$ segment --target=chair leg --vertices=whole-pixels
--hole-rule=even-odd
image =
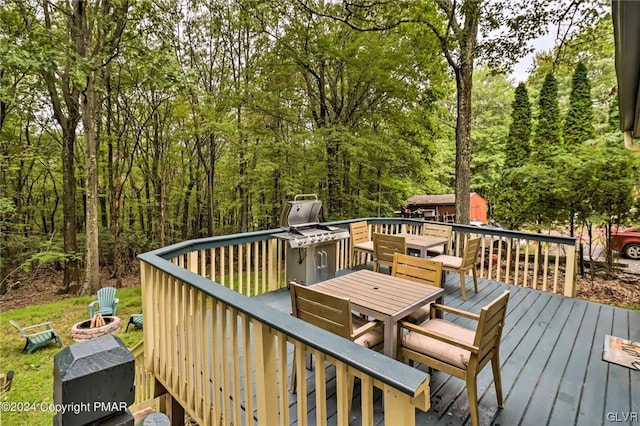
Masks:
[[[347,394],[349,399],[348,400],[348,416],[350,416],[351,409],[352,405],[353,393],[355,385],[355,376],[351,374],[351,379],[350,377],[349,382]]]
[[[498,407],[503,408],[504,406],[502,391],[501,375],[499,357],[497,352],[491,361],[494,378],[494,381],[496,392]]]
[[[473,276],[474,288],[476,293],[478,293],[477,273],[475,266],[472,270]]]
[[[465,278],[465,276],[464,271],[460,270],[462,271],[459,271],[462,297],[463,300],[466,300]]]
[[[294,350],[293,360],[292,365],[292,369],[289,388],[289,392],[293,394],[297,393],[296,392],[296,379],[297,381],[296,372],[297,372],[296,365],[296,351]]]
[[[471,424],[474,426],[479,426],[479,412],[477,396],[477,377],[474,373],[470,375],[467,375],[466,381],[468,400],[470,412]],[[469,372],[466,373],[469,374]]]

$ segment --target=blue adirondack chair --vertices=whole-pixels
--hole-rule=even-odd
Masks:
[[[10,322],[21,334],[26,340],[26,342],[23,351],[29,354],[40,347],[48,345],[50,342],[55,341],[59,348],[63,346],[62,342],[58,334],[53,330],[48,322],[23,328],[14,320],[10,320]],[[32,331],[39,328],[41,331]]]
[[[104,287],[97,291],[97,300],[90,303],[88,307],[90,314],[90,318],[93,318],[98,313],[104,316],[107,315],[111,315],[116,316],[116,312],[119,301],[119,299],[115,297],[116,289],[113,287]]]

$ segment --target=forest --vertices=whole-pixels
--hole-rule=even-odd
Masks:
[[[351,2],[240,0],[72,1],[0,0],[0,295],[37,266],[64,270],[63,292],[76,285],[83,294],[95,293],[101,266],[118,279],[136,270],[136,254],[173,243],[208,236],[277,228],[284,203],[298,193],[316,193],[324,202],[324,219],[392,216],[411,195],[478,192],[489,201],[492,218],[513,229],[539,230],[563,227],[605,228],[638,220],[638,157],[625,150],[618,130],[613,31],[608,7],[597,1],[445,1]],[[516,81],[508,74],[517,60],[532,50],[532,40],[550,31],[557,37],[553,49],[537,52],[526,81]],[[468,205],[456,206],[462,224],[468,219]]]

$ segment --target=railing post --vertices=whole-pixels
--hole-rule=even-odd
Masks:
[[[411,397],[398,391],[387,385],[384,385],[384,413],[385,419],[392,419],[393,424],[408,426],[415,426],[415,407],[412,403]]]
[[[187,269],[192,272],[198,274],[198,258],[199,252],[197,251],[192,251],[187,254]]]
[[[567,297],[575,298],[577,293],[576,276],[576,246],[568,246],[567,251],[565,271],[564,296]]]
[[[258,424],[270,425],[274,425],[278,423],[278,402],[276,362],[276,347],[275,336],[269,327],[262,323],[258,322],[253,322],[256,343],[255,348],[256,376],[256,395],[262,395],[257,400]]]
[[[272,239],[268,241],[268,278],[268,286],[264,286],[270,291],[276,290],[277,286],[273,284],[277,281],[276,275],[277,269],[277,239]]]

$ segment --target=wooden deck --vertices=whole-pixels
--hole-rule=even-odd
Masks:
[[[608,334],[640,342],[640,312],[627,310],[591,302],[485,280],[479,282],[479,293],[475,295],[470,276],[466,284],[467,301],[461,301],[457,275],[447,274],[445,304],[475,312],[507,289],[511,292],[506,322],[501,345],[501,366],[505,407],[501,410],[497,407],[490,366],[486,367],[478,376],[479,399],[481,424],[512,425],[584,425],[623,424],[640,425],[640,373],[602,360],[604,336]],[[416,412],[416,424],[460,425],[469,423],[469,413],[464,381],[436,371],[431,377],[431,408],[426,412]],[[290,312],[289,293],[283,290],[259,296],[256,299],[285,312]],[[352,424],[359,424],[359,388],[356,383],[352,412]],[[309,395],[309,408],[313,411],[314,403],[312,373],[308,371]],[[382,402],[379,394],[374,414],[378,424],[382,424]],[[290,408],[291,419],[296,417],[295,398]],[[326,378],[332,381],[333,373],[329,367]],[[335,424],[335,418],[329,417],[328,424]],[[467,320],[457,319],[463,326]],[[448,315],[447,319],[453,320],[454,316]],[[335,417],[335,393],[333,412]]]

